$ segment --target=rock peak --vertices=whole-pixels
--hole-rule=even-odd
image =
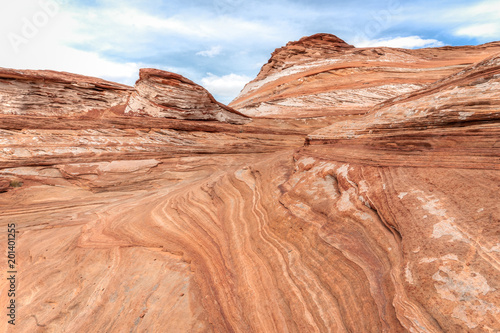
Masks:
[[[179,74],[152,68],[144,68],[140,69],[139,78],[135,85],[135,91],[130,98],[124,113],[181,119],[200,120],[214,120],[238,124],[243,124],[251,120],[237,111],[221,103],[217,102],[211,94],[204,88]]]
[[[310,36],[303,37],[297,41],[288,42],[284,47],[278,48],[273,52],[267,64],[262,67],[257,79],[261,79],[279,71],[304,63],[329,58],[333,58],[345,53],[345,51],[355,48],[354,46],[347,43],[341,39],[334,35],[326,33],[318,33]]]
[[[326,33],[318,33],[313,35],[303,37],[297,41],[294,41],[287,43],[286,47],[297,45],[308,46],[308,47],[320,44],[324,46],[334,47],[347,48],[354,48],[354,47],[335,35]]]
[[[197,84],[190,80],[179,74],[158,69],[152,68],[141,68],[139,72],[139,76],[140,80],[146,80],[151,78],[166,79],[170,79],[174,80],[195,86],[199,86]]]

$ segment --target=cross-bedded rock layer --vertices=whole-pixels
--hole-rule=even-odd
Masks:
[[[323,117],[366,113],[371,107],[388,99],[420,89],[491,55],[500,52],[500,43],[496,42],[478,46],[446,47],[411,50],[385,47],[365,48],[355,48],[334,36],[326,34],[317,34],[289,43],[285,47],[276,49],[268,63],[263,66],[256,79],[247,84],[240,94],[230,105],[241,112],[254,117],[289,118]]]
[[[97,117],[7,114],[0,115],[0,191],[0,225],[17,224],[18,315],[17,332],[500,332],[500,209],[498,202],[500,187],[498,55],[465,68],[462,63],[454,75],[439,74],[440,80],[372,107],[367,115],[333,123],[302,119],[257,119],[242,125],[210,120],[167,119],[105,110]],[[202,101],[208,95],[193,85],[179,93],[184,81],[173,74],[145,75],[143,71],[135,92],[160,108],[203,109],[202,105],[176,98],[176,93]],[[304,54],[312,58],[322,49],[338,57],[355,49],[332,36],[304,38],[304,50],[292,43],[299,58]],[[262,69],[277,74],[287,72],[286,56]],[[7,304],[7,281],[0,279],[0,304]],[[490,51],[492,45],[469,49],[471,58]],[[410,53],[440,54],[448,49],[429,49]],[[221,110],[212,103],[205,113],[215,115]],[[393,80],[389,72],[381,72],[379,79]],[[0,233],[0,244],[6,244],[6,233]],[[9,332],[6,321],[0,321],[0,327]],[[0,269],[7,271],[5,262],[0,262]],[[307,104],[314,109],[314,97]]]
[[[436,82],[421,90],[394,98],[376,106],[365,117],[339,122],[316,131],[308,135],[307,142],[315,146],[319,145],[332,144],[332,149],[328,149],[328,154],[337,155],[336,159],[374,164],[454,167],[458,168],[493,169],[500,169],[500,147],[499,143],[500,127],[500,54],[488,58],[457,73]]]

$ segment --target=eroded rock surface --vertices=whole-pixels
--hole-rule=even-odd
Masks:
[[[127,113],[145,115],[156,117],[163,117],[180,119],[213,120],[232,123],[241,124],[247,123],[251,120],[246,116],[229,107],[217,102],[209,92],[200,86],[178,74],[154,69],[140,69],[140,78],[137,82],[135,87],[136,91],[132,95],[125,111]]]
[[[69,73],[48,71],[17,70],[0,68],[0,114],[6,114],[36,116],[70,116],[101,112],[105,110],[111,110],[119,112],[123,112],[129,96],[133,88],[123,85],[99,79]]]
[[[286,118],[335,116],[367,113],[371,107],[388,99],[407,93],[415,91],[500,51],[500,43],[496,42],[477,46],[447,47],[412,50],[385,47],[367,48],[354,48],[335,36],[326,34],[317,34],[289,43],[285,47],[277,49],[255,79],[246,85],[238,97],[229,105],[245,114],[255,117]]]
[[[140,77],[135,88],[95,78],[63,72],[47,71],[19,70],[0,68],[0,114],[6,114],[30,116],[87,117],[95,118],[102,117],[104,112],[109,112],[105,116],[115,115],[144,116],[196,120],[212,120],[229,123],[242,124],[250,122],[248,117],[229,107],[216,101],[211,94],[202,87],[191,81],[177,74],[154,69],[140,69]]]
[[[500,169],[500,148],[498,139],[500,134],[500,54],[497,54],[428,86],[427,88],[389,100],[373,108],[367,116],[340,122],[316,131],[308,135],[307,139],[310,144],[315,145],[333,144],[334,148],[329,150],[328,154],[338,156],[334,159],[357,161],[372,164],[427,166],[432,165],[443,167]]]
[[[18,317],[15,332],[412,332],[500,332],[500,186],[499,57],[488,55],[497,43],[482,46],[465,48],[468,55],[456,53],[456,48],[413,50],[387,50],[386,67],[369,80],[374,88],[395,80],[388,68],[402,66],[393,55],[450,57],[441,65],[418,60],[412,73],[419,73],[423,88],[394,97],[395,90],[380,104],[370,106],[364,116],[312,119],[263,118],[250,121],[213,101],[208,93],[177,75],[151,70],[143,71],[133,93],[145,113],[102,111],[99,117],[61,117],[54,114],[0,114],[0,225],[17,224]],[[287,58],[287,48],[295,49],[292,63],[320,58],[323,51],[338,57],[358,50],[328,35],[315,35],[278,50],[277,60],[264,66],[263,72],[294,81]],[[163,118],[170,108],[209,117],[188,120]],[[322,108],[322,100],[300,91],[309,109]],[[7,304],[7,280],[0,280],[0,304]],[[385,57],[364,48],[367,63]],[[356,72],[345,72],[345,82],[355,82]],[[325,87],[329,84],[316,77],[314,82]],[[0,244],[6,244],[6,233],[0,233]],[[6,261],[0,261],[0,269],[7,272]],[[227,111],[233,118],[217,119]],[[0,330],[10,331],[4,319]],[[478,63],[468,64],[482,55]]]

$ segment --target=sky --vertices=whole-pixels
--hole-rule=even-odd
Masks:
[[[245,84],[254,78],[275,49],[302,37],[322,32],[334,34],[356,47],[381,46],[415,48],[451,45],[473,45],[500,40],[500,0],[469,1],[401,0],[307,0],[51,0],[25,0],[11,1],[3,0],[0,16],[0,67],[23,69],[46,69],[64,71],[97,77],[134,86],[140,68],[151,67],[178,73],[207,88],[217,100],[227,104],[234,99]]]

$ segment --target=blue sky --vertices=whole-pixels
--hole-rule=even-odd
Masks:
[[[183,0],[24,0],[4,2],[0,16],[0,67],[27,69],[53,69],[100,77],[110,80],[133,85],[138,76],[138,68],[153,67],[179,73],[204,86],[220,101],[227,103],[235,97],[246,82],[254,78],[273,50],[301,37],[320,32],[331,33],[358,47],[379,45],[412,48],[433,46],[479,44],[500,39],[500,0],[471,1],[385,0],[372,1],[276,0]]]

